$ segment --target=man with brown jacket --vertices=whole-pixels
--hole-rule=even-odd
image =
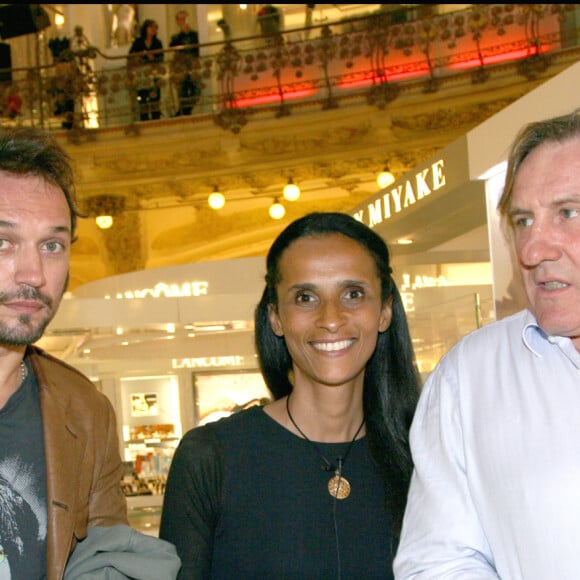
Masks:
[[[85,538],[90,526],[128,526],[126,503],[120,488],[122,469],[114,411],[108,399],[81,373],[33,346],[54,316],[67,286],[71,243],[74,239],[77,216],[73,176],[67,155],[47,133],[25,128],[0,132],[0,442],[0,578],[57,580],[63,577],[66,564],[77,543]]]

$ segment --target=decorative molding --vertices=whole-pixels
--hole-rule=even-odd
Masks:
[[[294,111],[292,116],[284,119],[257,117],[238,135],[225,132],[210,120],[193,124],[168,123],[158,130],[144,130],[137,138],[103,134],[95,141],[68,147],[80,175],[78,189],[81,200],[106,191],[125,197],[129,211],[116,217],[113,228],[105,232],[98,231],[93,225],[79,224],[79,252],[75,255],[76,272],[71,279],[77,284],[91,281],[90,275],[114,274],[151,267],[206,260],[242,257],[265,254],[275,235],[293,218],[313,210],[348,211],[375,193],[377,188],[373,176],[386,161],[396,177],[400,177],[458,137],[537,86],[542,80],[526,80],[523,76],[513,75],[495,84],[492,80],[476,86],[444,84],[435,95],[402,94],[383,111],[357,102],[333,111]],[[263,199],[263,209],[257,198],[280,190],[291,175],[304,191],[299,201],[287,205],[287,216],[276,224],[267,216],[267,201]],[[207,196],[217,184],[229,200],[225,209],[215,212],[207,207]],[[101,248],[103,237],[106,241],[106,261],[101,250],[91,252],[90,248]],[[94,263],[94,268],[82,267],[85,262]],[[175,207],[158,213],[156,208]],[[248,197],[248,202],[231,200]]]
[[[138,270],[145,269],[146,261],[143,251],[139,215],[133,211],[116,216],[114,220],[114,228],[99,231],[104,238],[105,244],[107,250],[108,260],[112,270],[110,275],[126,273]]]
[[[415,115],[399,116],[394,116],[392,122],[394,129],[404,129],[410,131],[432,132],[467,127],[473,127],[480,123],[516,100],[516,97],[489,102],[455,108],[440,109],[427,113],[423,113]]]

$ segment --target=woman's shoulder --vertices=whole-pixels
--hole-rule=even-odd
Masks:
[[[254,406],[234,413],[227,417],[206,425],[209,429],[214,431],[217,435],[236,435],[241,432],[246,432],[254,426],[261,425],[265,414],[262,407],[258,406]]]
[[[219,444],[219,441],[225,437],[237,436],[242,432],[246,433],[254,425],[259,425],[264,415],[262,407],[255,406],[235,413],[229,416],[192,429],[185,434],[182,441],[191,444],[208,448],[212,448]]]
[[[136,37],[130,47],[129,52],[135,52],[142,51],[144,46],[144,42],[142,38],[140,37]]]

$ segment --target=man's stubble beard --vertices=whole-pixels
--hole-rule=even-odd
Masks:
[[[34,327],[31,324],[31,316],[27,314],[20,315],[18,319],[20,324],[15,328],[11,328],[0,322],[0,344],[12,346],[26,346],[35,342],[42,337],[46,328],[54,316],[54,312],[52,312]]]
[[[43,335],[47,327],[54,317],[57,311],[63,296],[68,286],[70,274],[68,272],[65,282],[59,296],[54,300],[36,290],[30,287],[26,287],[14,296],[8,296],[0,294],[0,304],[8,299],[20,298],[27,299],[36,299],[42,302],[49,309],[47,314],[34,328],[31,323],[32,317],[30,314],[21,314],[18,318],[19,325],[13,328],[6,325],[0,320],[0,344],[11,346],[27,346],[39,340]]]

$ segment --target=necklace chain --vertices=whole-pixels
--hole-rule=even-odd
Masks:
[[[21,380],[21,384],[25,381],[28,375],[28,369],[24,361],[21,361],[20,366]]]
[[[341,473],[344,465],[354,443],[364,425],[365,421],[364,417],[354,436],[350,442],[348,447],[344,455],[337,458],[338,464],[338,468],[334,467],[331,463],[312,440],[308,438],[295,421],[290,411],[290,407],[289,403],[290,399],[290,395],[288,395],[286,401],[286,411],[291,422],[302,437],[312,446],[323,461],[322,469],[325,471],[333,471],[336,469]]]

